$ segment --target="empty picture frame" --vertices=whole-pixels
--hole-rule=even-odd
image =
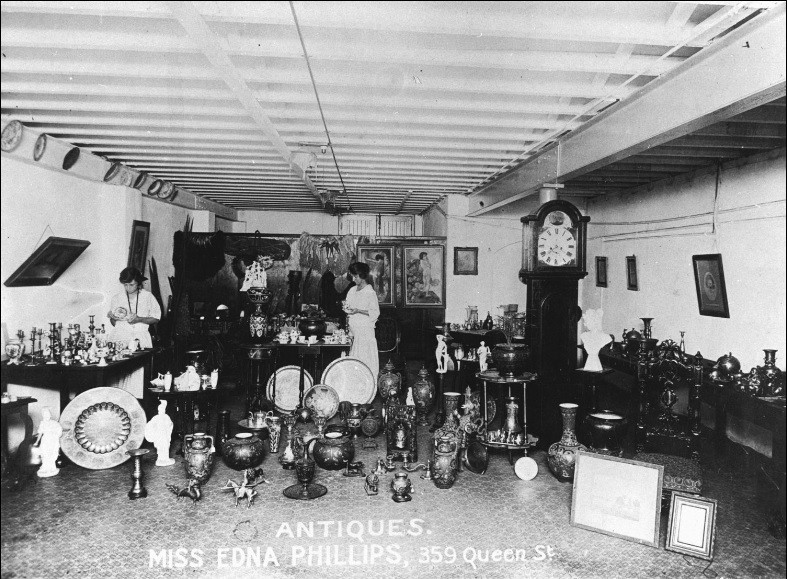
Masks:
[[[596,259],[596,286],[605,288],[608,286],[607,275],[607,257],[598,256],[594,259]]]
[[[627,288],[628,290],[637,291],[639,290],[638,283],[638,277],[636,257],[632,255],[626,257],[626,266]]]
[[[665,549],[707,560],[712,560],[714,547],[717,504],[717,500],[679,492],[673,492],[671,497],[669,521]]]
[[[573,488],[570,525],[655,547],[659,546],[660,514],[664,466],[588,452],[580,450],[577,454]]]
[[[3,284],[8,287],[33,286],[41,286],[52,285],[60,276],[82,253],[90,245],[90,241],[49,236]]]
[[[700,315],[729,318],[729,310],[721,254],[704,254],[692,256],[695,284]]]
[[[454,247],[454,275],[478,275],[478,247]]]

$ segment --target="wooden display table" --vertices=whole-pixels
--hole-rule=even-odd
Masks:
[[[527,450],[536,444],[538,439],[529,434],[527,430],[527,384],[537,380],[537,375],[526,372],[521,375],[513,377],[501,376],[497,370],[489,370],[476,373],[476,377],[483,383],[483,404],[482,404],[484,435],[481,441],[487,447],[508,450],[509,461],[513,466],[513,450],[522,450],[527,457]],[[507,386],[507,397],[513,397],[512,391],[513,387],[522,386],[522,405],[521,409],[522,421],[521,443],[504,440],[495,440],[490,433],[489,429],[488,408],[488,383]],[[497,412],[501,411],[498,407]]]
[[[72,394],[76,395],[93,388],[107,386],[109,382],[130,374],[140,368],[144,368],[143,384],[148,384],[150,379],[153,350],[148,349],[133,353],[127,358],[108,362],[106,366],[100,366],[96,364],[86,365],[41,364],[35,365],[10,365],[4,361],[0,367],[0,377],[3,391],[7,391],[8,384],[16,384],[56,390],[60,391],[60,413],[68,404]]]

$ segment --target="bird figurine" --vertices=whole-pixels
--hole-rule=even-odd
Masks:
[[[258,468],[249,468],[245,470],[244,476],[248,482],[262,483],[269,484],[268,480],[264,478],[264,473],[262,467]]]
[[[178,501],[182,498],[190,498],[194,506],[203,497],[199,483],[194,479],[190,479],[186,488],[181,488],[175,485],[165,483],[165,486],[176,496]]]

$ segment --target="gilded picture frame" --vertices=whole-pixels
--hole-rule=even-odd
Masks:
[[[427,308],[445,308],[445,245],[428,245],[403,246],[402,276],[404,289],[403,302],[404,307]]]
[[[370,268],[371,284],[377,295],[379,306],[395,306],[395,282],[394,278],[395,266],[395,249],[393,245],[374,245],[358,244],[356,249],[358,261],[367,264]]]

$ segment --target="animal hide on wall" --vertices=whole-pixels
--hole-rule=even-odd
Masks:
[[[184,243],[184,231],[177,231],[174,236],[173,263],[177,269],[180,263],[184,265],[184,273],[187,279],[194,281],[203,281],[213,276],[225,265],[225,244],[226,236],[224,232],[220,231],[213,233],[188,233]],[[186,255],[181,254],[184,250]]]

